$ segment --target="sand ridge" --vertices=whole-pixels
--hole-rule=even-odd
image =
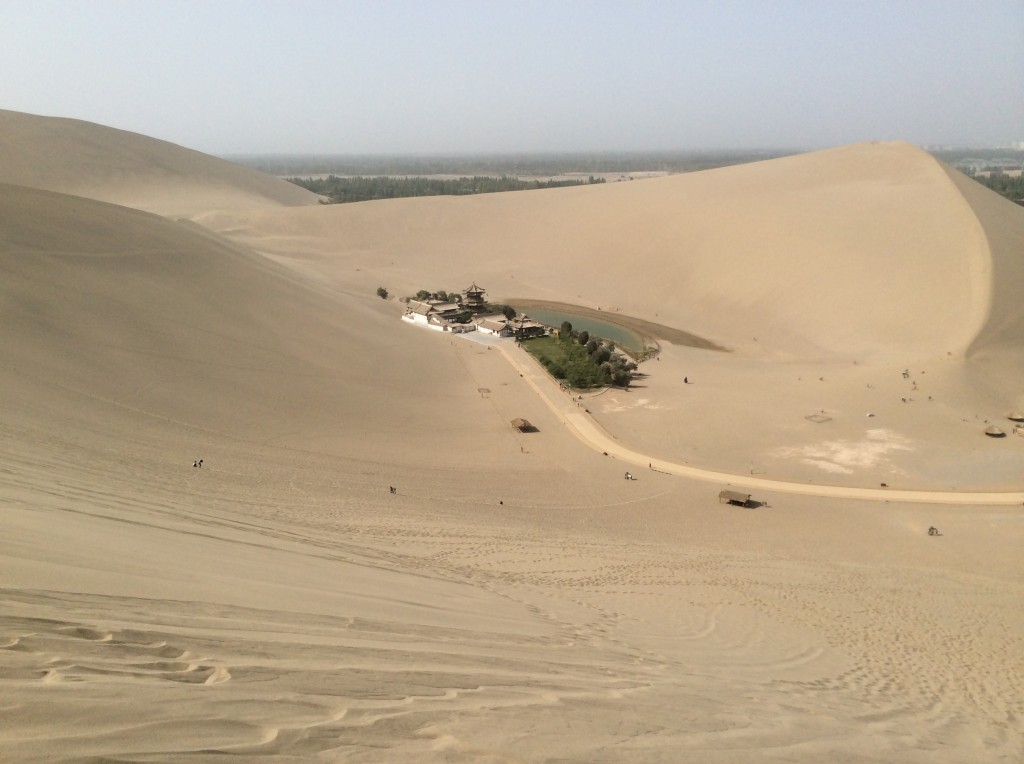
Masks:
[[[712,471],[763,475],[765,479],[919,491],[1019,492],[1024,459],[1020,438],[986,444],[983,430],[996,422],[1013,431],[1005,414],[1024,405],[1024,392],[1013,382],[1024,370],[1024,359],[1010,338],[1024,328],[1012,294],[1016,276],[995,280],[993,273],[1015,273],[1014,253],[1022,215],[979,186],[968,204],[955,174],[916,148],[900,143],[875,143],[637,183],[480,197],[413,199],[320,208],[202,215],[196,220],[323,284],[370,293],[382,284],[400,296],[423,288],[457,290],[473,279],[501,302],[508,295],[595,307],[713,340],[733,351],[728,358],[671,346],[640,370],[647,374],[630,395],[610,394],[592,409],[599,423],[643,454]],[[914,441],[914,449],[889,448],[876,459],[847,464],[844,453],[878,451],[880,431],[890,442]],[[1008,338],[990,353],[970,352],[997,327]],[[826,418],[821,427],[807,420],[813,414]]]
[[[196,212],[222,208],[243,209],[285,205],[316,205],[318,197],[294,185],[242,166],[151,137],[83,121],[33,115],[0,109],[0,182],[72,194],[141,209],[172,217],[187,217]]]
[[[944,279],[1002,272],[1019,218],[984,195],[943,205],[955,183],[905,146],[854,148],[689,178],[624,184],[610,196],[587,189],[354,207],[198,213],[186,224],[124,207],[32,188],[0,184],[0,385],[4,402],[0,433],[0,694],[4,699],[0,754],[9,761],[281,759],[483,761],[933,762],[1015,761],[1023,745],[1021,509],[1014,506],[909,503],[899,490],[996,491],[1019,477],[1019,438],[984,439],[983,418],[1002,416],[1014,393],[1016,308],[997,292],[984,303]],[[582,413],[527,360],[512,365],[502,349],[405,325],[398,301],[378,299],[374,288],[459,288],[468,273],[494,292],[607,305],[612,277],[625,313],[737,342],[732,354],[665,345],[634,389],[584,396]],[[789,258],[759,279],[796,277],[824,240],[903,252],[910,279],[938,282],[954,316],[910,315],[889,346],[859,357],[878,326],[924,304],[921,296],[844,327],[834,315],[807,330],[794,323],[799,308],[692,312],[702,299],[722,306],[709,261],[682,257],[715,228],[687,233],[708,209],[685,211],[702,195],[721,203],[740,187],[756,192],[713,214],[735,226],[774,182],[780,193],[768,206],[790,224],[817,212],[843,236],[788,231],[772,256]],[[904,198],[882,189],[875,234],[860,236],[885,176],[878,153],[897,163],[893,189],[919,185],[908,219],[948,219],[951,242],[933,266],[918,256],[939,234],[915,240],[886,206]],[[755,476],[767,507],[751,511],[718,505],[719,484],[641,467],[623,481],[624,456]],[[806,478],[861,490],[887,481],[895,492],[884,502],[773,491]],[[629,273],[661,268],[665,284],[625,280],[614,248],[591,248],[622,226],[613,243],[638,242]],[[845,273],[836,304],[875,306],[870,280]],[[582,443],[573,428],[591,424],[602,449]],[[538,424],[536,434],[512,431],[515,416]],[[910,449],[859,451],[862,441]],[[904,363],[916,336],[929,340]],[[838,212],[854,200],[852,223]],[[541,241],[547,255],[524,256]]]
[[[394,294],[425,288],[462,289],[473,279],[494,295],[558,301],[595,308],[615,306],[622,314],[692,332],[738,350],[771,354],[776,360],[831,358],[901,362],[950,352],[961,356],[989,316],[990,246],[975,216],[946,172],[934,159],[907,144],[863,144],[736,167],[637,182],[523,193],[394,200],[319,208],[198,216],[201,223],[327,279],[357,284],[386,283]]]

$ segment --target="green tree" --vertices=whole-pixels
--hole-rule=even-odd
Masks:
[[[517,312],[512,306],[507,305],[502,308],[502,312],[505,317],[510,320],[516,318]]]
[[[568,372],[566,379],[570,387],[580,389],[592,386],[592,375],[585,368],[575,367]]]
[[[588,344],[590,337],[588,330],[581,330],[577,336],[577,340],[579,344],[585,346]]]
[[[561,323],[560,330],[560,336],[567,339],[571,337],[573,328],[571,322],[566,320]]]
[[[628,387],[629,383],[631,380],[631,374],[621,367],[613,369],[611,373],[611,380],[614,385],[622,387]]]
[[[388,299],[389,295],[388,290],[382,286],[377,288],[376,293],[381,299]]]
[[[420,301],[427,300],[431,298],[431,293],[427,290],[421,289],[416,293],[415,298]]]

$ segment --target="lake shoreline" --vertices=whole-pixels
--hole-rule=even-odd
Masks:
[[[666,326],[616,312],[596,310],[592,308],[549,300],[506,298],[500,301],[511,305],[522,312],[536,311],[540,310],[588,319],[619,327],[640,337],[643,345],[653,345],[656,351],[660,340],[671,344],[729,353],[729,349],[700,336],[671,327]],[[630,348],[634,353],[638,349]]]

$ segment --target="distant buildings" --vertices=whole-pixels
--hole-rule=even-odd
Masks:
[[[481,333],[504,337],[508,337],[513,336],[514,330],[510,324],[509,320],[503,315],[493,315],[489,316],[481,316],[476,321],[477,328]]]
[[[402,318],[412,323],[422,325],[435,330],[462,333],[475,330],[477,326],[464,320],[466,316],[466,311],[456,303],[437,301],[433,300],[427,301],[409,300]]]
[[[524,315],[511,320],[502,314],[489,313],[485,297],[485,290],[474,283],[462,292],[461,303],[438,300],[408,300],[402,320],[438,331],[461,333],[475,331],[494,336],[522,339],[544,336],[550,333],[550,328]]]
[[[534,337],[545,336],[551,333],[550,327],[535,321],[524,315],[510,320],[502,314],[492,314],[478,317],[474,319],[478,330],[482,333],[505,337],[514,337],[518,339],[526,339]]]
[[[534,337],[544,336],[550,333],[550,328],[544,324],[533,320],[524,314],[523,316],[510,320],[509,323],[513,331],[513,335],[518,339],[528,339]]]

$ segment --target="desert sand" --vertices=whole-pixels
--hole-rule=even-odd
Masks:
[[[169,217],[186,217],[213,209],[237,209],[318,204],[318,197],[303,189],[242,166],[154,138],[78,120],[38,116],[0,109],[0,182],[72,194],[154,212]]]
[[[6,113],[26,157],[0,162],[0,385],[4,403],[0,426],[0,703],[0,758],[6,761],[220,761],[226,753],[248,760],[400,761],[1013,762],[1024,749],[1022,651],[1024,437],[986,438],[981,431],[1021,405],[1023,212],[906,144],[865,144],[705,173],[574,189],[321,207],[272,178],[231,176],[219,161],[139,136],[127,141],[99,126]],[[573,402],[519,350],[418,329],[398,320],[402,305],[373,293],[462,288],[475,280],[495,299],[513,295],[599,308],[711,339],[728,353],[664,343],[631,391],[607,391]],[[753,511],[719,505],[720,478],[751,489],[767,505]],[[514,417],[527,417],[539,432],[513,432]]]

